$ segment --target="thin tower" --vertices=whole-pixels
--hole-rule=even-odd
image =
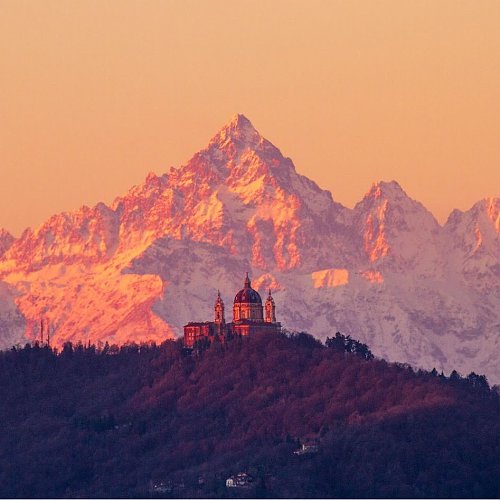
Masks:
[[[43,345],[44,331],[44,321],[43,316],[40,321],[40,344]]]
[[[50,325],[49,318],[47,317],[42,317],[40,321],[40,344],[43,345],[44,343],[44,336],[46,339],[46,343],[49,347],[50,345]]]

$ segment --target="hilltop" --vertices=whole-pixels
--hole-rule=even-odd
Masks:
[[[454,373],[450,378],[371,358],[364,348],[358,354],[346,352],[342,338],[330,342],[328,348],[307,334],[268,334],[234,340],[226,345],[217,344],[196,355],[185,355],[180,341],[167,341],[160,345],[106,346],[102,348],[66,345],[58,355],[46,347],[28,347],[0,353],[0,421],[0,483],[5,497],[148,497],[158,483],[173,488],[159,496],[202,497],[266,496],[289,497],[498,497],[498,470],[499,394],[489,389],[484,377],[472,374],[464,380]],[[224,479],[239,472],[247,472],[256,479],[249,490],[228,490]],[[311,435],[319,442],[318,452],[299,456],[292,453]]]

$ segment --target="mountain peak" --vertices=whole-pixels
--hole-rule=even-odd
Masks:
[[[3,228],[0,228],[0,238],[13,238],[13,237],[10,232]]]
[[[427,210],[422,203],[415,200],[408,195],[397,181],[393,180],[388,182],[384,181],[374,182],[362,201],[357,204],[355,208],[370,207],[382,207],[385,211],[389,204],[392,208],[397,207],[401,217],[405,211],[407,218],[412,214],[418,218],[423,217],[428,220],[429,227],[435,228],[439,225],[432,213]]]
[[[242,128],[249,127],[254,128],[252,124],[248,118],[244,115],[239,113],[236,113],[231,119],[226,126],[230,126],[234,128]]]
[[[392,198],[393,197],[407,196],[407,195],[398,182],[394,180],[390,181],[379,181],[373,183],[370,189],[365,197],[373,198],[388,197]]]
[[[231,144],[235,144],[251,147],[257,146],[263,139],[263,138],[248,119],[242,114],[235,114],[228,123],[225,124],[210,141],[210,145],[214,145],[219,148],[223,148],[227,147]]]
[[[469,209],[465,211],[454,209],[449,216],[445,225],[448,227],[456,227],[464,221],[468,221],[467,223],[477,224],[481,222],[487,226],[490,226],[497,235],[500,234],[500,198],[493,197],[489,197],[478,201]]]
[[[13,243],[15,239],[8,231],[2,228],[0,228],[0,256],[8,250]]]

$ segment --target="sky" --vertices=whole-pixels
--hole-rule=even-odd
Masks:
[[[106,0],[38,1],[0,0],[0,226],[18,235],[25,227],[39,225],[52,214],[112,200],[143,180],[150,171],[161,174],[185,162],[236,113],[244,113],[259,131],[295,163],[297,170],[332,192],[334,199],[350,207],[362,198],[374,181],[396,179],[411,197],[422,202],[442,223],[454,207],[465,211],[484,196],[500,196],[500,1],[276,0],[257,1],[211,0],[148,1]]]

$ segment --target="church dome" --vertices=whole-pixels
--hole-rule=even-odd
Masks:
[[[245,278],[244,288],[237,293],[234,300],[234,304],[241,303],[253,303],[257,304],[262,305],[262,300],[258,292],[251,288],[250,280],[247,273],[246,280]]]

